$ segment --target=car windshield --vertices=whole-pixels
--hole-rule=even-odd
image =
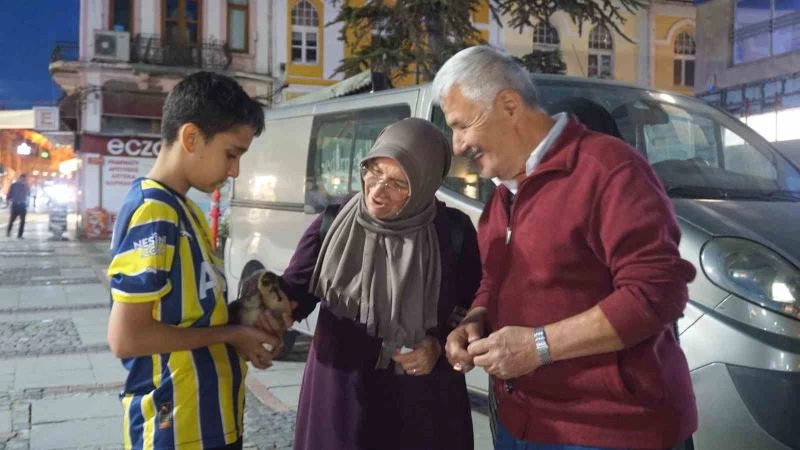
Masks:
[[[766,141],[737,120],[699,101],[669,94],[616,85],[545,78],[536,81],[541,103],[544,107],[569,98],[581,98],[590,100],[605,108],[614,119],[623,139],[640,151],[649,161],[672,198],[722,199],[748,199],[766,201],[800,201],[800,174],[796,168],[768,145]],[[457,158],[445,183],[447,187],[473,199],[486,202],[495,187],[491,181],[478,178],[478,171],[462,158]],[[432,119],[435,123],[446,126],[441,111],[435,108]]]

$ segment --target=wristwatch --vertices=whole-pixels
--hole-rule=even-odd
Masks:
[[[537,352],[539,356],[543,366],[549,365],[553,362],[550,355],[550,351],[545,332],[543,327],[534,327],[533,332],[534,340]]]

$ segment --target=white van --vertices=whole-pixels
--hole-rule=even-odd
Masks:
[[[697,277],[689,286],[690,302],[679,324],[681,344],[689,362],[699,413],[700,428],[694,436],[695,449],[766,450],[800,449],[800,434],[795,430],[800,413],[800,189],[800,170],[742,122],[693,98],[618,83],[556,76],[534,75],[542,106],[570,97],[586,98],[604,107],[612,115],[623,138],[647,157],[672,199],[682,232],[681,255],[697,267]],[[428,84],[423,86],[358,95],[313,104],[281,107],[266,111],[266,129],[243,158],[230,207],[230,233],[224,253],[231,300],[241,279],[263,267],[280,274],[287,266],[301,235],[327,202],[335,202],[360,189],[358,163],[383,127],[408,116],[430,119],[448,133],[441,110],[433,106]],[[475,223],[494,186],[461,158],[457,158],[437,197],[468,214]],[[482,370],[472,370],[467,377],[471,389],[485,392],[488,380]],[[316,312],[294,328],[298,332],[311,335],[315,328]]]

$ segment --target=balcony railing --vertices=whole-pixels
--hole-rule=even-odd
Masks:
[[[51,62],[62,61],[77,61],[79,58],[79,46],[77,42],[61,41],[57,41],[54,46],[53,50],[51,52]]]
[[[172,42],[159,36],[151,36],[139,34],[132,38],[131,43],[130,62],[167,66],[193,67],[217,70],[224,70],[228,68],[232,59],[230,50],[225,42],[219,41],[204,42],[199,44],[192,44]]]
[[[192,67],[213,70],[226,70],[232,62],[232,54],[226,43],[221,41],[212,41],[199,44],[187,44],[172,42],[157,36],[139,35],[131,38],[130,47],[130,62],[175,67]],[[51,62],[62,61],[79,61],[79,46],[77,42],[57,41],[51,53]]]

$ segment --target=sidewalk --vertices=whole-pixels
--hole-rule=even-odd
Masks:
[[[120,363],[108,350],[106,337],[109,297],[105,272],[108,262],[108,242],[87,243],[74,240],[63,242],[48,241],[47,216],[43,214],[29,214],[24,241],[6,237],[7,210],[0,210],[0,450],[118,449],[121,436],[121,407],[117,396],[126,374]],[[291,449],[295,413],[306,355],[308,339],[300,339],[286,361],[277,361],[266,371],[251,369],[246,380],[245,449]],[[490,435],[484,404],[476,397],[473,412],[477,449],[491,449]]]

